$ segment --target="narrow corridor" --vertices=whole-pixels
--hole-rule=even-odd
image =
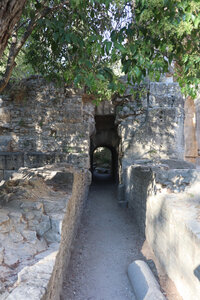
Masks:
[[[68,272],[64,281],[62,299],[63,300],[134,300],[135,298],[127,274],[127,267],[133,260],[142,258],[140,251],[143,240],[140,237],[129,211],[125,208],[120,208],[117,203],[116,194],[116,185],[108,181],[100,179],[92,184],[89,195],[89,198],[85,209],[72,256]],[[109,175],[97,175],[101,178],[109,177]]]

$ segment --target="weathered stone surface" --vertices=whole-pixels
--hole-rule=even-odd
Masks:
[[[200,203],[199,192],[200,174],[199,170],[191,169],[170,169],[168,165],[157,165],[147,160],[143,166],[140,160],[140,165],[134,165],[127,168],[125,180],[125,197],[133,211],[135,217],[141,231],[146,237],[148,242],[160,263],[162,267],[174,282],[180,294],[184,300],[192,299],[197,300],[200,293],[198,274],[198,269],[200,257]]]
[[[200,238],[199,234],[200,230],[199,216],[200,202],[199,197],[194,190],[183,194],[177,196],[171,195],[156,196],[148,198],[147,206],[146,233],[147,239],[158,259],[170,277],[175,283],[178,290],[183,299],[191,299],[198,300],[200,291],[199,280],[195,275],[195,271],[199,264],[200,252],[199,246],[200,244]]]
[[[1,127],[5,127],[9,126],[10,120],[10,114],[9,110],[5,109],[4,107],[0,107],[0,125]]]
[[[103,101],[98,105],[97,105],[95,109],[95,113],[96,117],[98,115],[104,115],[102,116],[109,115],[114,115],[115,113],[115,108],[112,102],[110,101]]]
[[[6,212],[1,212],[0,210],[0,226],[4,225],[4,224],[9,222],[9,218],[7,214],[4,213]]]
[[[3,179],[6,181],[10,179],[11,179],[12,176],[14,172],[13,170],[4,170],[3,173]]]
[[[151,82],[150,85],[150,101],[149,106],[152,107],[158,106],[159,107],[178,107],[182,108],[184,104],[184,100],[179,87],[178,83],[172,82],[174,83],[169,83]]]
[[[159,161],[163,164],[165,164],[169,166],[169,168],[174,169],[195,169],[195,164],[182,160],[176,159],[170,159],[166,160],[162,159]]]
[[[19,262],[19,258],[17,256],[15,251],[10,249],[11,250],[6,250],[4,256],[4,263],[10,267],[14,267],[13,266],[18,264]]]
[[[149,100],[146,95],[141,99],[133,99],[132,97],[128,97],[123,101],[116,103],[116,122],[118,125],[118,134],[121,139],[119,150],[120,150],[121,164],[121,175],[120,182],[123,182],[123,175],[125,167],[132,165],[135,160],[142,160],[146,159],[155,161],[162,159],[171,159],[175,160],[184,158],[184,137],[183,133],[184,127],[184,100],[177,83],[165,83],[161,82],[157,83],[150,83],[150,89]]]
[[[49,153],[51,154],[45,153],[34,153],[30,152],[26,154],[25,153],[24,162],[24,166],[26,167],[30,167],[34,168],[41,167],[47,164],[51,164],[55,162],[55,153]]]
[[[4,249],[1,245],[0,248],[0,263],[1,265],[4,259]]]
[[[1,134],[0,139],[0,151],[10,151],[10,147],[12,143],[12,139],[13,140],[11,135],[9,135],[6,134],[2,136]]]
[[[184,111],[176,108],[168,108],[164,109],[158,108],[153,108],[148,111],[148,120],[144,114],[133,117],[124,119],[118,126],[118,133],[122,138],[122,146],[123,160],[134,159],[157,158],[161,158],[165,159],[170,158],[183,158],[184,149],[183,140],[183,132],[179,132],[182,124],[183,127]]]
[[[26,90],[26,102],[21,99],[21,103],[18,101],[7,101],[6,95],[2,97],[0,112],[1,118],[5,125],[0,125],[9,127],[9,131],[2,132],[0,139],[0,151],[6,151],[15,152],[19,151],[24,153],[24,160],[13,165],[12,156],[7,155],[7,161],[11,156],[11,160],[7,162],[9,170],[16,169],[23,166],[30,167],[39,167],[61,161],[72,163],[81,167],[89,167],[89,139],[94,130],[94,105],[90,103],[83,104],[80,92],[76,91],[72,92],[68,87],[58,88],[52,83],[48,83],[42,78],[38,76],[33,76],[28,79],[24,80],[20,83]],[[7,170],[5,159],[2,163],[2,169]],[[12,93],[12,85],[7,93]],[[0,170],[1,168],[1,158],[0,160]]]
[[[74,173],[74,181],[72,195],[71,199],[69,200],[67,209],[63,220],[62,229],[62,234],[61,239],[60,250],[56,258],[56,262],[54,270],[51,279],[48,291],[44,299],[53,300],[59,300],[61,291],[63,274],[69,263],[70,255],[71,251],[70,249],[77,230],[78,226],[77,226],[79,222],[85,199],[86,199],[88,190],[88,185],[91,181],[91,176],[87,171],[83,171],[80,173]]]
[[[84,201],[87,194],[89,182],[89,174],[87,170],[75,171],[71,166],[64,164],[49,166],[37,169],[32,169],[22,168],[19,173],[16,172],[13,179],[1,186],[1,193],[5,191],[9,191],[11,195],[9,202],[2,202],[2,208],[0,212],[0,242],[0,265],[0,283],[2,281],[0,288],[0,299],[13,299],[17,300],[28,299],[42,299],[47,294],[47,288],[53,286],[53,291],[54,299],[59,299],[59,290],[62,283],[62,274],[64,266],[69,260],[71,244],[75,234],[80,217]],[[75,172],[75,181],[72,181],[74,176],[65,174]],[[52,273],[55,268],[56,275],[52,281]],[[70,182],[73,186],[73,192],[71,196]],[[14,199],[18,193],[20,198]],[[62,173],[61,177],[55,176]],[[56,185],[56,191],[52,190]],[[62,245],[58,253],[60,243]],[[57,262],[57,252],[59,257]],[[59,265],[59,271],[56,269]]]
[[[185,107],[184,105],[185,111],[184,129],[185,147],[185,158],[186,160],[195,164],[196,164],[196,158],[198,153],[197,146],[196,127],[195,105],[194,100],[189,97],[188,97],[185,102]]]
[[[23,167],[24,163],[24,157],[23,153],[19,153],[5,152],[1,152],[0,155],[1,159],[2,169],[11,170],[17,170],[21,167]]]
[[[42,299],[42,298],[46,291],[42,286],[37,288],[37,290],[35,286],[27,286],[24,284],[23,284],[16,288],[15,288],[12,294],[8,295],[3,299],[12,300],[26,300],[28,299],[33,300]]]
[[[128,270],[128,276],[134,290],[134,294],[136,295],[137,300],[166,300],[166,299],[161,292],[160,289],[159,285],[150,269],[147,264],[143,261],[141,260],[137,260],[135,261],[129,265]]]

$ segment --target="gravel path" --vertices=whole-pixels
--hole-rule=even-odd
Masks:
[[[75,245],[67,275],[64,282],[61,300],[134,300],[135,298],[127,276],[127,267],[133,260],[142,258],[140,251],[143,241],[140,237],[132,218],[127,208],[120,208],[117,203],[116,194],[116,185],[102,181],[92,185],[90,191],[89,197]]]

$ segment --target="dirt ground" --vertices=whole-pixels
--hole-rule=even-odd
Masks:
[[[136,259],[141,259],[146,260],[152,269],[155,275],[157,275],[157,268],[152,259],[154,258],[148,247],[147,243],[140,236],[132,215],[130,209],[118,207],[116,193],[117,186],[108,181],[100,180],[91,186],[89,197],[83,216],[81,225],[75,243],[69,267],[64,282],[61,300],[136,300],[127,275],[127,269],[129,264]],[[163,291],[168,300],[178,300],[182,299],[178,295],[174,286],[159,269]]]

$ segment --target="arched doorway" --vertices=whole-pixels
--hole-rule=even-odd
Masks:
[[[118,175],[118,159],[117,152],[115,148],[111,146],[102,145],[95,148],[94,149],[91,154],[91,170],[93,175],[103,174],[108,175],[107,177],[113,180],[113,181],[117,181]]]
[[[99,148],[106,148],[107,153],[111,153],[111,169],[110,174],[112,178],[115,182],[118,182],[118,158],[119,138],[117,132],[117,126],[115,123],[115,116],[113,115],[108,115],[104,116],[95,116],[96,130],[95,134],[91,137],[90,151],[91,165],[91,170],[93,174],[94,165],[93,167],[94,154],[95,150]]]

